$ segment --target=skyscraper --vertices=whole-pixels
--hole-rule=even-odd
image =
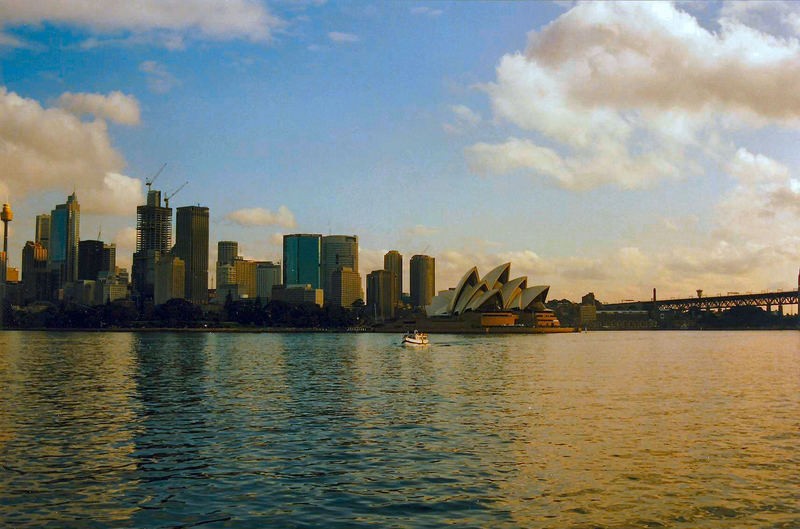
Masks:
[[[116,274],[116,245],[113,243],[109,244],[104,244],[103,248],[102,267],[101,271],[106,272],[108,277],[115,276]]]
[[[234,241],[218,241],[218,252],[217,263],[221,265],[229,264],[233,264],[234,259],[238,258],[238,242]]]
[[[353,236],[341,235],[328,235],[321,238],[321,282],[326,302],[328,301],[331,278],[332,274],[341,267],[347,267],[352,271],[358,273],[358,237],[354,235]]]
[[[152,299],[154,294],[155,266],[157,255],[170,250],[172,227],[172,208],[161,206],[161,191],[155,190],[149,190],[147,196],[146,204],[137,206],[137,231],[136,250],[133,256],[132,271],[132,286],[134,294],[141,300]]]
[[[394,287],[391,293],[393,305],[397,305],[401,299],[402,293],[402,269],[403,257],[397,250],[391,250],[384,255],[384,269],[392,274]]]
[[[354,302],[360,299],[363,303],[363,296],[361,286],[361,277],[359,273],[348,267],[340,267],[331,274],[328,284],[328,290],[324,292],[324,301],[326,305],[340,306],[348,308],[352,307]]]
[[[47,284],[47,251],[40,242],[27,241],[22,251],[22,270],[23,292],[23,299],[25,303],[49,299]]]
[[[411,302],[414,307],[423,307],[430,304],[432,299],[435,294],[435,258],[425,255],[414,255],[410,261],[410,292]]]
[[[84,240],[79,242],[78,253],[79,257],[78,262],[79,263],[77,280],[96,280],[100,271],[103,270],[103,253],[104,245],[102,241],[96,240]]]
[[[321,289],[320,273],[321,241],[322,236],[318,234],[292,234],[283,236],[283,284],[287,286],[308,284],[313,289]]]
[[[257,263],[257,296],[263,300],[270,300],[273,298],[272,291],[273,287],[281,284],[281,269],[280,264],[267,261]]]
[[[76,281],[78,270],[78,245],[80,238],[80,206],[75,192],[67,198],[66,203],[57,205],[50,215],[50,229],[48,259],[48,269],[50,276],[50,290],[55,296],[59,289],[63,288],[64,283]]]
[[[185,206],[177,208],[175,255],[184,261],[185,269],[185,298],[195,303],[202,304],[208,301],[208,256],[209,234],[209,208],[199,206]]]
[[[185,291],[185,267],[184,263],[180,258],[168,253],[164,253],[159,256],[155,265],[154,303],[158,305],[165,303],[171,299],[176,298],[183,298]]]
[[[40,243],[45,250],[49,250],[50,230],[50,224],[51,218],[49,214],[36,215],[35,238],[33,242]]]
[[[393,318],[395,314],[396,303],[393,302],[392,296],[396,287],[394,283],[395,279],[395,274],[388,270],[376,270],[367,275],[367,303],[368,314],[380,319]]]

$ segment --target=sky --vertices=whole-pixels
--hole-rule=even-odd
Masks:
[[[238,240],[244,257],[280,260],[282,233],[358,234],[362,277],[383,265],[383,253],[397,248],[407,261],[418,252],[436,257],[436,290],[452,287],[473,264],[483,273],[500,263],[512,262],[512,276],[527,275],[529,284],[551,284],[550,299],[575,299],[592,290],[601,302],[649,298],[655,286],[661,297],[690,296],[700,287],[708,294],[796,288],[800,251],[800,2],[608,2],[264,2],[257,0],[105,0],[92,7],[82,0],[0,0],[0,197],[15,209],[9,240],[10,265],[19,266],[22,245],[34,236],[34,215],[49,211],[75,189],[81,206],[81,238],[116,242],[118,265],[129,266],[135,242],[135,207],[144,201],[144,181],[168,164],[153,186],[168,193],[189,182],[171,201],[171,207],[198,204],[210,207],[210,263],[215,261],[217,240]]]

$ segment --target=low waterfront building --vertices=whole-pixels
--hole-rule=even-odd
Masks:
[[[292,304],[301,304],[308,303],[315,304],[321,307],[324,301],[323,289],[314,289],[309,283],[305,285],[285,285],[273,286],[272,292],[274,301],[281,301]]]
[[[425,309],[428,316],[454,316],[468,312],[526,311],[531,312],[543,312],[547,310],[544,305],[549,289],[547,285],[527,287],[527,276],[510,279],[510,263],[505,263],[495,268],[481,278],[476,267],[471,268],[461,279],[455,289],[440,292]]]

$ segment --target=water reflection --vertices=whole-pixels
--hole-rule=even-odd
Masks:
[[[598,333],[557,336],[435,336],[430,348],[405,350],[389,335],[271,334],[98,334],[1,332],[0,345],[0,510],[12,527],[189,527],[318,526],[333,527],[438,527],[450,524],[468,527],[789,527],[800,523],[798,444],[800,437],[800,335],[796,333]]]

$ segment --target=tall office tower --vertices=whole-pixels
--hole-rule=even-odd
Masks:
[[[403,256],[397,250],[391,250],[384,255],[384,270],[388,271],[394,275],[393,280],[393,289],[391,294],[392,298],[392,304],[397,305],[400,301],[402,294],[402,270]]]
[[[106,272],[108,277],[115,276],[116,274],[116,245],[113,243],[109,244],[104,244],[103,248],[102,267],[101,271]]]
[[[157,305],[165,303],[171,299],[176,298],[183,298],[185,291],[185,264],[181,259],[169,253],[161,253],[155,265],[154,303]]]
[[[392,272],[388,270],[376,270],[367,275],[367,305],[368,313],[379,319],[393,318],[395,314],[396,303],[393,299],[393,295],[396,291],[396,284],[395,286],[396,275]]]
[[[48,256],[48,271],[50,275],[50,292],[55,296],[66,282],[72,282],[77,279],[78,267],[78,245],[80,238],[80,207],[75,192],[67,198],[66,203],[57,205],[50,215],[50,230]]]
[[[22,269],[23,291],[23,299],[25,303],[49,299],[47,287],[47,251],[40,242],[27,241],[22,251]]]
[[[435,293],[435,258],[425,255],[414,255],[410,261],[410,294],[412,307],[423,307],[429,305]]]
[[[36,215],[35,238],[33,242],[40,243],[45,250],[49,250],[50,223],[51,219],[49,214]]]
[[[238,242],[234,241],[218,241],[218,252],[217,263],[221,265],[228,264],[233,264],[234,259],[238,258]]]
[[[185,269],[185,297],[194,303],[203,304],[208,301],[208,256],[209,234],[209,208],[198,206],[186,206],[177,208],[175,255],[184,261]]]
[[[84,240],[79,242],[79,246],[78,253],[79,257],[78,261],[79,265],[78,270],[78,280],[96,280],[99,274],[103,269],[103,253],[104,245],[102,241],[96,240]]]
[[[273,287],[281,284],[281,268],[279,263],[274,263],[270,261],[257,263],[256,279],[257,287],[257,297],[265,301],[273,299],[272,291]]]
[[[131,273],[132,277],[132,287],[134,295],[141,300],[154,299],[155,264],[160,254],[169,251],[172,243],[172,209],[161,205],[161,191],[151,189],[147,194],[146,204],[137,206],[137,231],[136,250],[134,254]]]
[[[312,289],[321,289],[320,271],[321,241],[322,236],[318,234],[292,234],[283,236],[283,284],[287,287],[291,285],[311,285]]]
[[[342,267],[350,268],[354,272],[358,273],[358,237],[354,235],[353,236],[341,235],[322,236],[321,243],[321,282],[326,302],[330,301],[328,291],[330,287],[331,276],[337,270]]]
[[[349,267],[340,267],[332,273],[328,285],[328,290],[324,292],[324,303],[327,305],[339,306],[348,308],[352,307],[354,302],[359,299],[363,301],[363,296],[361,286],[361,278],[360,274]]]
[[[241,258],[236,258],[233,262],[235,273],[235,282],[238,286],[242,296],[252,299],[257,298],[257,262],[252,260],[245,260]]]

